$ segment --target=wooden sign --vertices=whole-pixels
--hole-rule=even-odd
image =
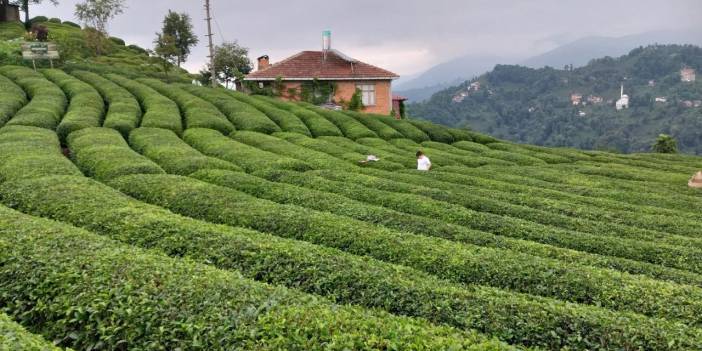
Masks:
[[[59,54],[57,46],[53,43],[41,42],[29,42],[21,44],[23,59],[28,60],[37,60],[46,59],[51,60],[59,58]]]

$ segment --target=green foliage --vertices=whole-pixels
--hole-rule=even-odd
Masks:
[[[108,128],[114,129],[121,133],[124,138],[128,137],[130,131],[138,126],[139,120],[141,116],[141,109],[137,100],[126,90],[113,82],[102,77],[95,73],[84,71],[73,71],[72,75],[91,85],[101,93],[108,105],[108,109],[102,126]]]
[[[185,62],[190,53],[192,47],[196,45],[199,41],[197,37],[193,32],[193,28],[190,17],[187,13],[178,13],[174,12],[169,9],[168,14],[164,17],[162,31],[162,35],[174,38],[174,45],[177,51],[176,55],[177,59],[177,66],[180,67],[181,63]]]
[[[407,120],[416,127],[425,132],[429,136],[431,140],[443,143],[451,143],[458,140],[454,140],[454,137],[449,128],[436,124],[431,123],[423,120],[409,119],[411,120]]]
[[[235,41],[233,42],[224,42],[214,48],[214,58],[213,58],[215,74],[220,82],[224,82],[226,87],[228,88],[230,83],[236,78],[250,73],[253,67],[248,55],[248,49],[241,46]]]
[[[169,130],[154,128],[139,128],[132,131],[129,137],[129,144],[135,150],[155,162],[167,172],[172,174],[187,175],[199,170],[210,169],[241,170],[240,168],[228,162],[218,159],[205,156],[180,139],[176,134]]]
[[[15,22],[0,22],[0,40],[2,41],[21,38],[26,32],[24,27],[21,23]]]
[[[299,93],[300,101],[307,102],[316,105],[318,105],[330,102],[336,89],[336,83],[332,81],[320,81],[316,78],[311,81],[306,81],[301,84]]]
[[[68,138],[68,145],[71,151],[71,158],[85,175],[104,181],[115,178],[123,175],[141,173],[157,174],[165,172],[158,165],[132,150],[120,134],[115,130],[107,128],[87,128],[71,133]]]
[[[100,127],[104,113],[104,103],[102,97],[97,90],[88,84],[60,70],[53,69],[43,71],[44,76],[63,89],[69,100],[69,104],[66,113],[56,129],[61,143],[65,143],[67,136],[74,131],[91,127]]]
[[[89,26],[95,28],[100,33],[106,35],[108,22],[116,16],[122,13],[125,7],[125,0],[83,0],[83,2],[75,4],[74,16]]]
[[[310,136],[312,135],[310,131],[303,121],[291,112],[276,107],[266,101],[263,101],[239,92],[229,91],[229,94],[240,101],[254,107],[262,112],[278,125],[282,131],[299,133]]]
[[[32,334],[25,330],[23,327],[16,323],[5,314],[0,312],[0,350],[17,350],[40,351],[57,351],[61,350],[45,340],[40,336]],[[4,243],[0,241],[0,244]]]
[[[384,123],[378,120],[377,115],[371,115],[350,111],[343,112],[352,117],[356,120],[364,125],[374,132],[379,137],[385,139],[403,138],[405,136],[396,130],[389,124]],[[387,117],[379,117],[382,118],[389,118]]]
[[[6,125],[20,125],[41,127],[54,130],[60,122],[65,110],[67,103],[66,97],[60,88],[45,78],[42,74],[35,72],[31,69],[25,67],[13,66],[4,66],[0,68],[0,73],[13,80],[14,82],[25,90],[30,100],[28,104],[24,105],[10,120]]]
[[[359,90],[358,87],[352,95],[347,107],[348,110],[353,111],[359,111],[363,110],[364,106],[362,100],[360,88]]]
[[[369,114],[370,117],[374,117],[381,122],[386,124],[401,133],[402,137],[410,139],[416,142],[420,142],[429,140],[429,136],[420,129],[405,120],[397,120],[397,119],[379,115]]]
[[[114,74],[107,74],[106,77],[124,88],[134,95],[138,100],[144,112],[140,125],[142,127],[150,127],[168,129],[181,136],[183,129],[180,111],[177,104],[150,87],[139,82]]]
[[[165,34],[157,33],[157,37],[154,41],[155,46],[154,51],[155,53],[162,61],[164,72],[167,73],[171,66],[179,60],[179,56],[180,52],[176,45],[176,41],[175,37],[169,34]]]
[[[183,113],[185,125],[186,128],[208,128],[217,130],[225,134],[232,132],[235,128],[225,115],[220,112],[214,105],[180,88],[155,79],[138,79],[137,81],[152,88],[175,102]]]
[[[109,37],[108,39],[113,43],[117,45],[124,46],[126,46],[126,44],[124,40],[120,38],[116,37]]]
[[[3,91],[0,95],[0,128],[23,106],[27,103],[27,97],[23,89],[18,86],[9,79],[2,75],[0,75],[0,91]]]
[[[356,139],[366,137],[378,137],[375,133],[353,118],[341,112],[321,108],[311,105],[306,105],[302,104],[302,106],[322,116],[335,125],[342,132],[345,137],[352,139]]]
[[[304,108],[296,104],[280,100],[280,99],[271,98],[263,96],[255,96],[254,98],[264,101],[273,105],[278,108],[283,109],[292,113],[305,123],[305,124],[314,137],[325,136],[343,136],[342,132],[332,123],[319,114]]]
[[[80,29],[82,27],[78,24],[70,21],[63,21],[62,24],[65,25]]]
[[[32,24],[38,23],[49,22],[49,19],[45,16],[35,16],[29,20],[29,23]]]
[[[658,153],[664,153],[673,154],[678,152],[677,147],[677,141],[672,137],[666,134],[660,134],[656,139],[655,143],[651,147],[651,151]]]

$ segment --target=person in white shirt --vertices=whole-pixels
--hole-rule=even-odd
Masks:
[[[430,159],[421,151],[417,151],[416,155],[417,157],[417,169],[421,171],[428,171],[431,169],[432,165]]]

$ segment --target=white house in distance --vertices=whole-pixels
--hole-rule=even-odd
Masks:
[[[692,68],[686,67],[682,69],[681,68],[680,74],[682,83],[683,82],[694,82],[696,79],[696,73],[694,69]]]
[[[618,110],[627,109],[629,106],[629,96],[625,94],[624,93],[623,83],[621,86],[620,95],[620,99],[616,101],[615,106],[617,111]]]

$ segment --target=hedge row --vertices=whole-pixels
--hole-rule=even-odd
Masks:
[[[361,144],[345,137],[322,137],[317,139],[319,139],[339,146],[344,149],[351,150],[366,155],[372,154],[377,156],[383,160],[387,160],[401,165],[406,168],[416,168],[416,159],[413,154],[410,158],[406,153],[395,153],[396,148],[388,149]],[[392,145],[385,143],[382,144],[393,146]]]
[[[368,155],[374,154],[371,151],[362,153],[351,150],[331,141],[325,140],[321,138],[312,138],[296,133],[279,132],[272,135],[305,148],[325,153],[334,157],[353,163],[360,165],[358,166],[390,170],[397,170],[405,168],[401,164],[382,158],[377,162],[367,162],[363,163],[358,161],[364,161]],[[344,139],[352,144],[354,142],[342,137],[336,137],[334,138]]]
[[[4,66],[0,68],[0,73],[11,79],[18,85],[24,89],[28,96],[30,101],[15,113],[15,115],[5,124],[10,125],[17,125],[32,126],[55,130],[63,115],[67,104],[66,96],[60,88],[45,78],[42,74],[35,72],[31,69],[26,67],[12,66]]]
[[[390,208],[407,213],[430,217],[478,230],[486,231],[496,234],[543,243],[576,250],[637,260],[690,271],[698,273],[702,270],[702,254],[699,249],[610,237],[570,231],[543,225],[519,219],[471,210],[463,207],[417,195],[397,193],[367,188],[361,191],[351,183],[335,181],[322,182],[318,180],[311,182],[308,174],[304,177],[287,175],[278,177],[280,180],[324,191],[338,193],[357,200]]]
[[[62,154],[59,141],[55,132],[44,128],[27,126],[7,126],[0,129],[0,175],[0,182],[17,179],[25,179],[53,175],[80,175],[80,171]]]
[[[636,277],[628,277],[619,272],[580,268],[574,265],[569,266],[557,261],[551,261],[513,252],[471,246],[440,239],[393,231],[344,217],[290,205],[281,205],[247,196],[240,192],[212,185],[208,187],[199,181],[169,176],[137,176],[115,180],[111,185],[133,197],[191,217],[223,224],[246,227],[265,232],[344,250],[353,254],[370,256],[377,259],[418,269],[458,283],[472,283],[483,284],[583,303],[602,305],[612,309],[633,311],[657,317],[674,318],[694,324],[700,323],[702,289]],[[447,261],[442,259],[449,256],[453,259]],[[628,291],[637,291],[630,295]]]
[[[416,142],[421,142],[430,140],[429,136],[421,130],[412,124],[404,120],[398,120],[394,118],[380,115],[375,115],[371,114],[368,116],[376,117],[381,122],[386,124],[401,133],[404,137],[412,140]]]
[[[578,305],[475,286],[468,288],[437,279],[418,271],[301,242],[283,239],[242,229],[219,226],[178,216],[158,208],[141,204],[120,193],[88,179],[61,177],[53,177],[30,182],[15,183],[0,189],[5,199],[11,199],[20,208],[40,215],[63,219],[125,242],[156,248],[170,255],[182,256],[216,265],[221,268],[239,270],[247,276],[277,284],[283,284],[328,297],[340,303],[350,303],[382,308],[397,314],[423,316],[432,321],[454,325],[463,329],[475,327],[507,340],[552,349],[600,349],[653,348],[671,344],[673,349],[699,342],[699,335],[685,326],[628,313],[615,313],[596,307]],[[160,186],[169,181],[190,197],[197,197],[203,185],[193,180],[171,176],[126,176],[114,182],[126,184],[143,180],[157,182]],[[52,200],[57,196],[67,196],[66,200],[78,205],[66,210],[60,201]],[[85,212],[94,213],[90,221],[84,221]]]
[[[175,102],[183,113],[185,125],[185,128],[207,128],[217,130],[225,134],[232,132],[235,128],[225,115],[220,112],[215,106],[210,103],[175,86],[156,79],[148,78],[137,79],[137,81],[152,88]]]
[[[198,129],[190,129],[185,132],[183,138],[189,145],[205,155],[215,157],[233,163],[248,172],[269,168],[280,169],[288,169],[302,171],[313,169],[309,163],[288,157],[279,155],[250,146],[236,141],[214,130],[196,128]]]
[[[113,129],[105,128],[86,128],[70,134],[68,138],[68,145],[72,153],[71,157],[85,175],[103,181],[127,174],[142,173],[158,174],[165,173],[156,163],[132,150],[123,138],[120,133]]]
[[[374,116],[362,113],[351,111],[344,111],[345,114],[350,116],[367,127],[369,129],[373,131],[379,137],[383,139],[387,139],[404,138],[404,135],[399,132],[389,125],[378,120],[378,118]]]
[[[486,165],[509,166],[515,166],[516,162],[509,160],[486,156],[456,152],[450,145],[437,142],[424,142],[421,144],[417,144],[407,139],[396,139],[389,142],[400,148],[409,151],[413,151],[419,149],[423,150],[430,158],[438,163],[445,164],[455,164],[470,167],[478,167]],[[446,152],[447,148],[452,150]],[[438,149],[435,146],[440,145]]]
[[[57,127],[57,133],[62,143],[65,143],[67,137],[71,132],[82,129],[92,127],[100,127],[104,113],[104,102],[102,96],[90,85],[60,70],[54,69],[42,71],[43,75],[61,88],[69,99],[69,104],[66,112],[62,120]]]
[[[366,137],[378,137],[375,133],[359,122],[339,111],[335,111],[321,108],[305,103],[301,103],[299,104],[309,110],[317,113],[338,127],[345,137],[354,140]]]
[[[0,90],[3,94],[0,94],[0,128],[18,111],[27,103],[27,97],[23,89],[11,81],[11,80],[0,74]]]
[[[304,122],[314,137],[327,136],[343,136],[343,134],[339,128],[335,125],[317,113],[292,103],[283,101],[279,99],[272,98],[265,96],[254,96],[254,98],[271,104],[278,108],[286,110],[294,114]]]
[[[0,350],[5,350],[9,351],[13,350],[34,351],[56,351],[61,350],[47,341],[40,336],[30,333],[21,326],[16,323],[5,314],[0,312]],[[6,246],[0,238],[0,247]]]
[[[550,164],[563,163],[568,163],[573,161],[571,159],[566,157],[538,151],[525,149],[516,144],[511,144],[502,142],[488,143],[487,145],[489,149],[508,152],[515,154],[519,154],[540,159]],[[475,143],[465,142],[461,141],[453,144],[452,145],[465,150],[477,152],[473,147]],[[479,144],[477,144],[483,146],[485,145]]]
[[[282,131],[300,133],[305,135],[312,136],[310,131],[302,120],[293,114],[285,110],[280,109],[268,103],[239,92],[230,91],[232,92],[227,92],[236,99],[251,106],[252,106],[262,112],[278,125]]]
[[[116,74],[107,74],[106,77],[124,88],[133,94],[138,100],[144,112],[140,125],[142,127],[152,127],[173,130],[176,134],[181,135],[183,131],[182,121],[180,111],[176,103],[162,95],[153,89],[143,84]]]
[[[6,310],[35,325],[44,335],[60,341],[60,345],[82,349],[109,349],[218,350],[276,350],[285,349],[308,350],[385,349],[391,345],[400,349],[426,350],[474,347],[478,350],[505,350],[510,348],[473,333],[463,333],[451,328],[433,326],[425,322],[352,307],[336,306],[312,296],[255,282],[233,272],[226,272],[189,261],[170,258],[122,245],[77,228],[21,214],[5,208],[0,208],[0,244],[6,249],[0,250],[0,298]]]
[[[455,154],[471,157],[485,157],[510,162],[518,165],[527,166],[536,165],[545,166],[546,162],[538,158],[533,157],[517,153],[513,153],[496,150],[492,150],[486,147],[486,150],[476,152],[456,147],[450,144],[446,144],[432,141],[422,142],[423,146]],[[458,143],[470,143],[484,147],[484,145],[465,141],[462,141]]]
[[[229,119],[238,130],[249,130],[269,134],[281,131],[280,127],[271,120],[266,115],[255,108],[232,97],[221,89],[213,89],[204,87],[200,87],[189,84],[190,85],[177,85],[192,94],[201,98],[215,105]]]
[[[518,146],[529,151],[534,151],[543,153],[547,153],[553,155],[561,156],[575,161],[580,160],[588,160],[592,157],[585,151],[567,148],[553,147],[548,147],[526,144],[518,144]]]
[[[108,105],[108,109],[102,127],[111,128],[120,132],[123,137],[127,138],[130,131],[138,126],[141,116],[141,107],[135,97],[125,89],[111,81],[91,72],[83,71],[72,71],[72,75],[91,85],[98,90]]]
[[[132,131],[129,137],[129,145],[135,150],[155,162],[168,173],[186,175],[202,169],[217,169],[240,170],[240,168],[231,163],[215,158],[206,156],[196,150],[179,138],[176,134],[169,130],[156,128],[139,128]]]
[[[306,148],[276,137],[259,133],[247,131],[240,131],[230,134],[231,138],[237,141],[268,152],[302,161],[316,169],[352,169],[357,168],[355,164],[349,163],[325,153]]]
[[[435,141],[449,144],[457,140],[454,139],[453,135],[448,127],[443,126],[426,121],[422,120],[409,119],[408,122],[412,124],[418,128],[423,131],[429,136],[432,141]]]
[[[459,128],[448,128],[448,132],[453,136],[454,141],[458,142],[463,141],[473,142],[481,144],[487,144],[492,143],[499,142],[499,140],[493,137],[483,134],[478,133],[467,129]]]

